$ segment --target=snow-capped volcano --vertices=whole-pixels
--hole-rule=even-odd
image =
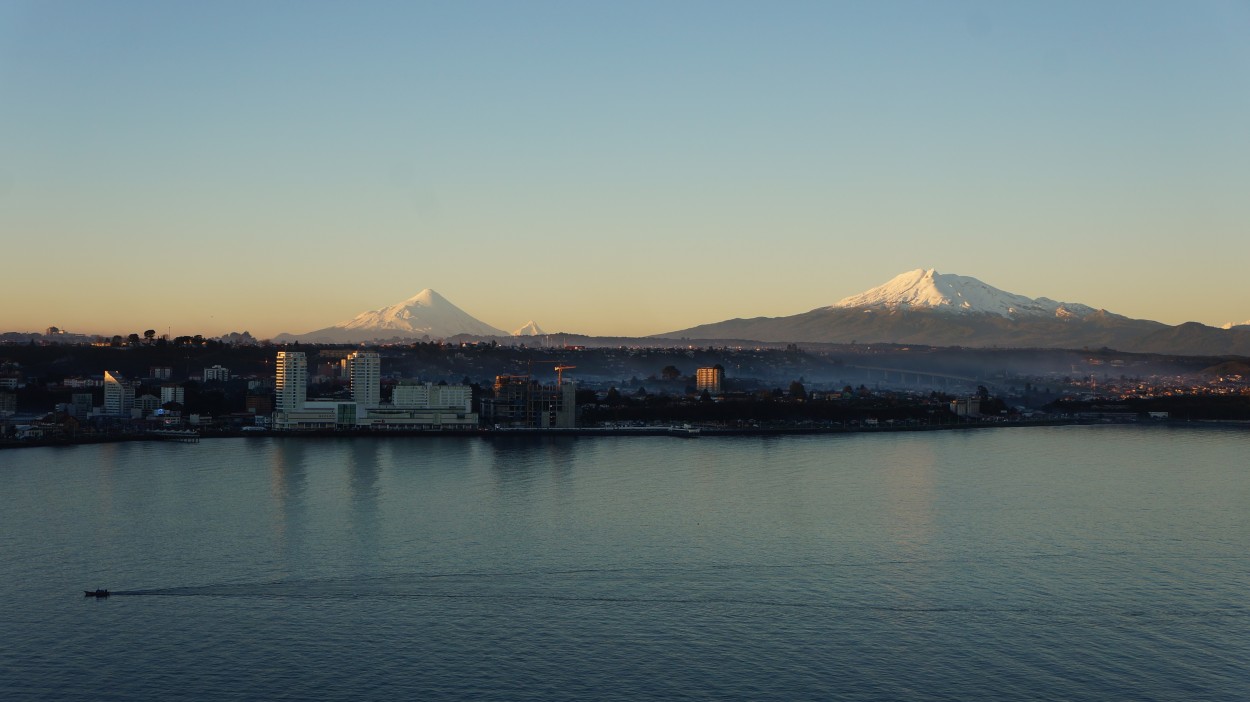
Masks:
[[[469,315],[432,289],[424,289],[415,296],[393,305],[376,310],[365,312],[334,326],[345,329],[394,330],[413,334],[443,337],[459,334],[469,334],[483,336],[503,336],[504,332],[488,325]]]
[[[512,332],[512,336],[541,336],[547,333],[539,327],[535,321],[531,320],[525,324]]]
[[[398,303],[375,310],[364,312],[331,327],[299,335],[279,335],[278,340],[286,338],[337,343],[355,343],[390,338],[445,338],[461,334],[480,336],[508,336],[505,332],[484,323],[471,316],[431,289],[425,289],[416,295]]]
[[[1003,291],[972,277],[939,273],[934,269],[917,269],[900,274],[882,285],[845,298],[826,309],[860,308],[897,310],[927,310],[962,314],[987,313],[1012,318],[1023,316],[1070,317],[1089,315],[1097,310],[1085,305],[1059,302],[1044,297],[1036,299]]]
[[[1217,348],[1214,342],[1190,343],[1196,330],[1182,329],[1179,334],[1182,339],[1164,338],[1175,329],[1151,320],[1135,320],[1080,304],[1059,302],[1043,297],[1037,299],[1000,290],[975,278],[939,273],[932,269],[919,269],[900,274],[881,286],[844,298],[835,304],[788,316],[731,319],[659,335],[666,338],[784,342],[852,343],[856,342],[1030,348],[1066,348],[1103,347],[1154,352],[1193,348]]]

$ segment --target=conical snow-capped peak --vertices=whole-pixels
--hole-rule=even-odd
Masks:
[[[432,337],[446,337],[461,334],[484,336],[505,336],[504,332],[480,321],[460,309],[434,290],[427,288],[410,298],[390,306],[362,313],[351,319],[335,325],[338,329],[392,331],[404,336],[425,335]]]
[[[432,289],[426,288],[401,303],[407,305],[418,305],[426,307],[430,307],[442,303],[450,304],[444,297]]]
[[[529,320],[526,324],[512,332],[512,336],[541,336],[547,334],[537,324],[534,320]]]
[[[1081,316],[1095,312],[1093,308],[1084,305],[1058,302],[1045,298],[1032,298],[1003,291],[972,277],[938,273],[935,269],[917,269],[900,274],[882,285],[859,294],[847,297],[834,304],[830,308],[857,308],[899,310],[927,310],[959,314],[988,313],[1007,317],[1026,316],[1056,316],[1060,317]]]

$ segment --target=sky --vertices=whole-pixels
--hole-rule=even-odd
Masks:
[[[143,332],[214,335],[245,330],[260,338],[321,328],[432,288],[487,324],[510,330],[532,319],[549,332],[644,336],[737,317],[789,315],[828,305],[917,267],[970,276],[1014,293],[1083,303],[1135,318],[1216,324],[1250,318],[1250,1],[950,2],[681,2],[241,2],[0,0],[0,331]]]

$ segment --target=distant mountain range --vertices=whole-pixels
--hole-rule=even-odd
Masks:
[[[808,343],[884,343],[991,348],[1109,348],[1129,352],[1193,355],[1250,355],[1250,327],[1230,325],[1223,329],[1191,322],[1172,327],[1156,321],[1133,319],[1084,304],[1029,297],[1004,291],[971,277],[940,273],[932,269],[919,269],[902,273],[882,285],[824,307],[791,316],[733,319],[647,337],[650,341]],[[276,342],[363,343],[377,341],[462,338],[514,338],[546,335],[533,320],[509,334],[471,316],[434,291],[429,289],[391,306],[361,313],[343,323],[302,334],[280,334]]]
[[[300,341],[318,343],[364,343],[374,341],[397,339],[445,339],[458,336],[483,337],[536,336],[545,334],[536,322],[531,320],[511,334],[482,322],[465,312],[432,289],[425,289],[413,297],[386,307],[360,313],[351,319],[329,327],[301,334],[283,333],[274,338],[278,342]]]
[[[1083,304],[1028,297],[1003,291],[971,277],[940,273],[932,269],[918,269],[901,274],[882,285],[827,306],[791,316],[733,319],[657,335],[653,338],[711,341],[817,342],[830,343],[894,343],[945,346],[1042,348],[1110,348],[1131,352],[1207,355],[1250,355],[1250,328],[1233,326],[1223,329],[1192,322],[1174,326],[1148,320],[1133,319]]]

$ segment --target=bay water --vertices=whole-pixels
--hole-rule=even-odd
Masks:
[[[1250,699],[1250,431],[1243,427],[1190,428],[1099,426],[786,437],[315,438],[254,437],[187,444],[127,443],[0,451],[0,700],[335,700],[339,699],[508,700],[1239,700]],[[82,596],[97,587],[112,591],[106,600]]]

